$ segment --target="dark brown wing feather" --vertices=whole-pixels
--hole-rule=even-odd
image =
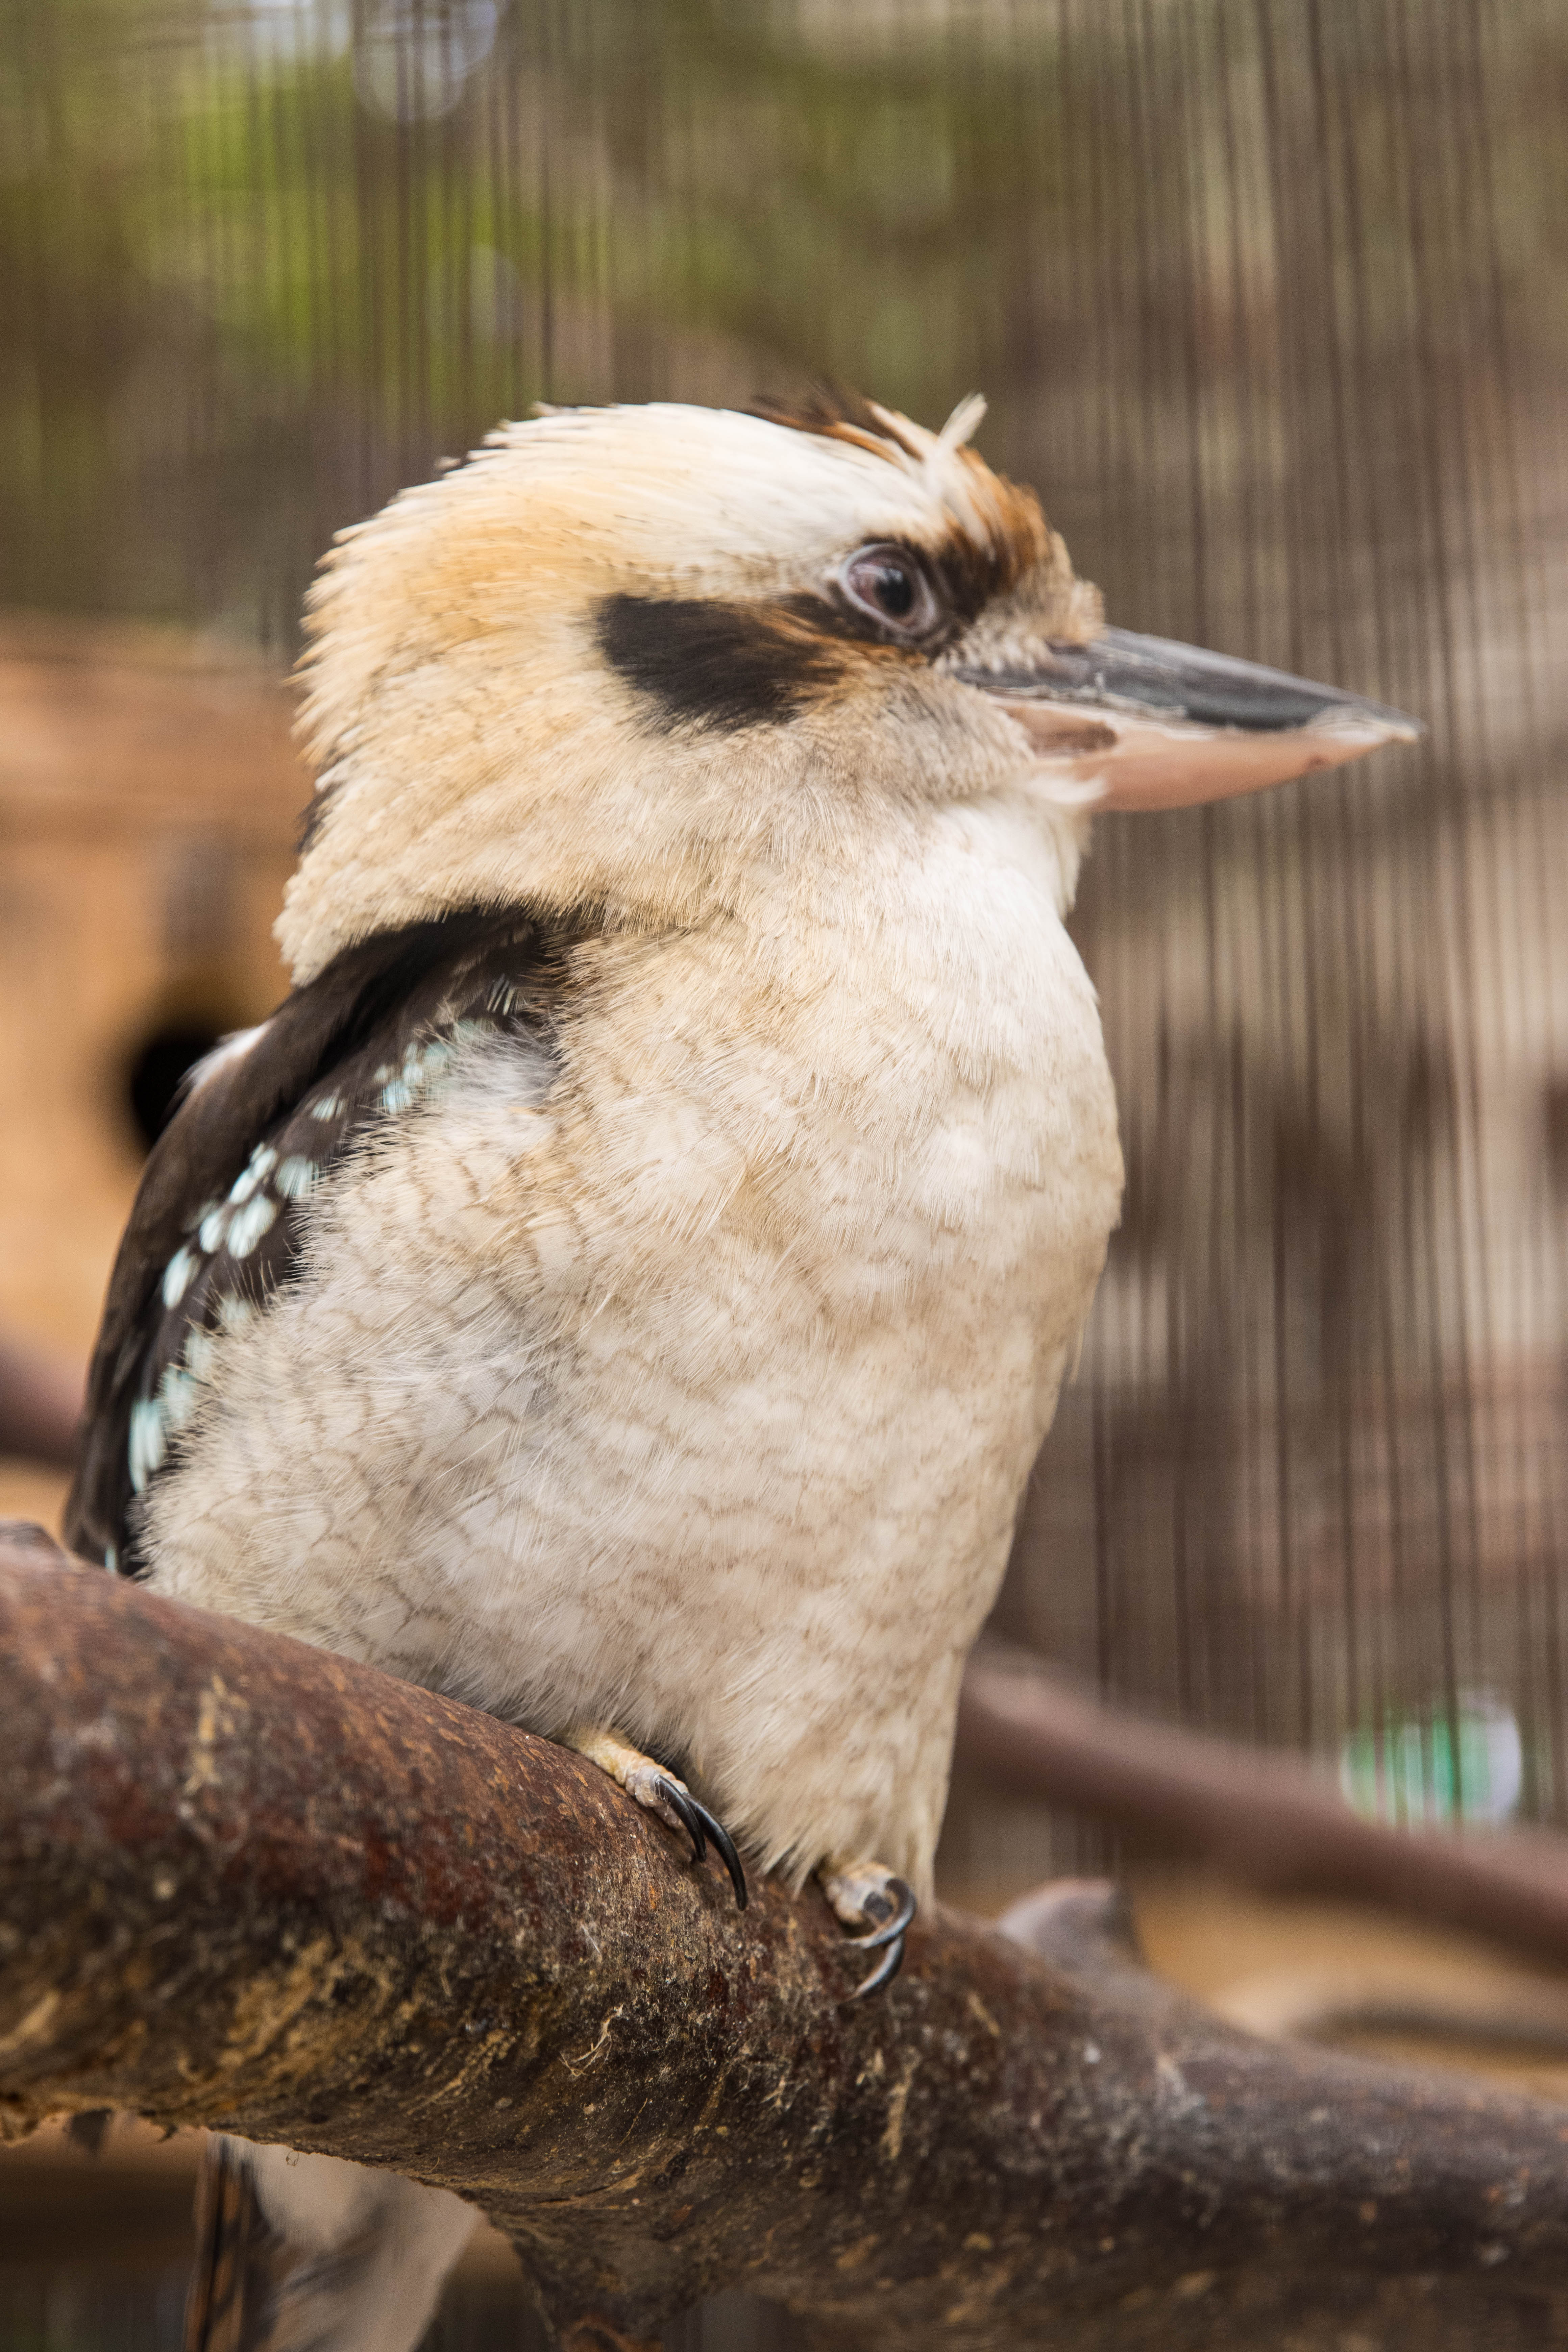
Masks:
[[[78,1471],[66,1517],[67,1540],[79,1554],[136,1573],[134,1501],[160,1467],[189,1396],[202,1337],[265,1305],[298,1265],[303,1203],[323,1172],[375,1125],[409,1105],[452,1042],[477,1024],[549,1039],[552,1000],[574,929],[539,924],[522,912],[468,911],[376,936],[340,954],[316,979],[289,996],[244,1049],[219,1061],[195,1087],[152,1153],[114,1269],[89,1378]]]

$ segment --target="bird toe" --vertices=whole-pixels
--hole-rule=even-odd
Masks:
[[[673,1830],[685,1832],[691,1843],[693,1864],[702,1864],[710,1843],[727,1870],[739,1909],[747,1908],[748,1890],[740,1855],[729,1832],[679,1777],[611,1730],[591,1726],[573,1732],[566,1741],[616,1780],[637,1802]]]
[[[884,1957],[847,1999],[857,2001],[881,1990],[894,1979],[902,1963],[908,1930],[917,1913],[917,1898],[904,1880],[875,1861],[858,1860],[845,1864],[826,1867],[819,1874],[829,1902],[846,1927],[868,1929],[849,1938],[851,1948],[866,1952],[880,1950]]]

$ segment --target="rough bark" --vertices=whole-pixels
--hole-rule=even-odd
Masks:
[[[1202,1857],[1238,1882],[1271,1892],[1353,1899],[1497,1937],[1562,1963],[1568,1959],[1568,1841],[1548,1833],[1398,1830],[1361,1819],[1323,1779],[1300,1761],[1162,1725],[1098,1701],[1037,1657],[996,1644],[974,1654],[966,1672],[960,1710],[960,1746],[966,1761],[1001,1786],[1103,1820],[1155,1842],[1161,1853]]]
[[[577,2347],[637,2342],[709,2290],[740,2284],[809,2314],[823,2343],[910,2347],[1317,2346],[1474,2343],[1563,2341],[1568,2327],[1568,2114],[1523,2100],[1239,2036],[1147,1976],[1121,1938],[1106,1889],[1050,1888],[992,1929],[940,1911],[913,1936],[903,1978],[879,2003],[842,2005],[860,1970],[821,1900],[759,1884],[748,1912],[583,1759],[460,1706],[310,1649],[15,1548],[0,1559],[0,2095],[16,2129],[45,2111],[117,2105],[166,2124],[209,2123],[408,2170],[476,2199],[515,2239],[552,2320]]]

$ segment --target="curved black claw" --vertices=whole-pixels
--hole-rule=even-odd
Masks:
[[[668,1778],[661,1775],[657,1784],[661,1796],[679,1819],[691,1839],[694,1863],[699,1864],[703,1861],[706,1850],[705,1818],[703,1811],[687,1791]]]
[[[904,1940],[901,1935],[890,1946],[876,1969],[847,1998],[847,2004],[858,2001],[882,1990],[898,1975],[904,1955]]]
[[[746,1910],[749,1899],[746,1880],[739,1853],[728,1832],[705,1808],[696,1806],[707,1832],[729,1875],[739,1910]]]
[[[739,1909],[744,1910],[748,1905],[748,1892],[742,1863],[733,1843],[726,1830],[705,1807],[667,1776],[660,1776],[658,1785],[661,1794],[679,1818],[692,1842],[694,1863],[700,1864],[704,1859],[707,1843],[710,1840],[730,1877]]]
[[[900,1878],[889,1877],[886,1891],[893,1905],[892,1916],[867,1935],[850,1939],[853,1948],[868,1950],[887,1947],[884,1959],[847,1999],[857,2001],[885,1988],[897,1976],[904,1957],[906,1934],[917,1913],[917,1900],[910,1887]]]

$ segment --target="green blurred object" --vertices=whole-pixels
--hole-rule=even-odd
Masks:
[[[1454,1719],[1434,1706],[1419,1716],[1387,1719],[1375,1729],[1362,1727],[1343,1742],[1340,1783],[1348,1801],[1363,1815],[1410,1826],[1439,1825],[1458,1822],[1497,1824],[1510,1819],[1518,1808],[1522,1784],[1522,1748],[1513,1712],[1497,1703],[1466,1694]]]

